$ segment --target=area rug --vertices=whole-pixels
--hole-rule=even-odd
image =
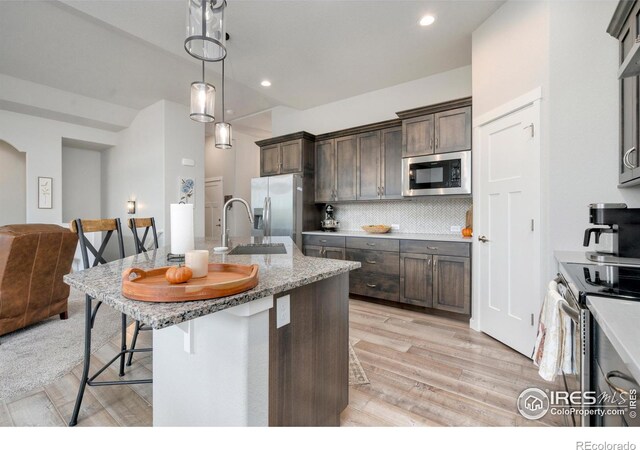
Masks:
[[[349,385],[361,385],[370,383],[368,378],[359,360],[351,343],[349,343]]]
[[[83,360],[84,330],[84,313],[85,299],[84,294],[72,288],[68,304],[69,319],[61,321],[57,315],[39,323],[0,337],[0,400],[8,400],[34,389],[48,384],[69,372]],[[96,350],[117,335],[120,329],[120,313],[104,304],[98,312],[92,334],[92,351]]]

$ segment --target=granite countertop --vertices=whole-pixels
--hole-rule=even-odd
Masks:
[[[636,380],[640,380],[640,348],[638,344],[640,340],[640,328],[638,324],[640,320],[640,302],[593,296],[587,296],[587,305],[596,320]]]
[[[357,237],[388,239],[422,240],[457,242],[471,243],[473,238],[466,238],[457,234],[438,234],[416,233],[403,233],[390,231],[390,232],[382,234],[368,233],[364,231],[338,231],[334,232],[314,231],[308,231],[301,233],[308,235],[323,235],[334,236]]]
[[[121,273],[130,266],[146,269],[178,264],[165,260],[170,247],[165,247],[85,270],[71,273],[64,277],[64,281],[71,286],[155,329],[160,329],[255,300],[335,276],[359,268],[361,263],[356,262],[307,257],[302,254],[289,237],[271,237],[270,243],[284,243],[288,254],[258,255],[233,255],[214,253],[212,248],[219,245],[219,240],[196,239],[196,249],[208,249],[210,253],[210,262],[246,264],[259,264],[259,284],[251,290],[235,295],[209,300],[173,303],[153,303],[130,300],[121,295]],[[252,238],[231,238],[230,249],[239,244],[247,244],[252,242]]]

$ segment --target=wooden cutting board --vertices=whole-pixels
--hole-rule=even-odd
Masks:
[[[258,284],[258,265],[247,265],[211,263],[207,276],[200,278],[193,278],[182,284],[170,284],[165,278],[165,273],[171,266],[146,270],[138,268],[129,268],[122,273],[122,293],[124,297],[135,300],[150,302],[181,302],[219,298],[236,294],[252,289]]]

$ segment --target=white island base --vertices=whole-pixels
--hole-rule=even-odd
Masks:
[[[267,426],[269,421],[269,311],[273,306],[273,297],[270,296],[172,326],[153,331],[153,426]]]

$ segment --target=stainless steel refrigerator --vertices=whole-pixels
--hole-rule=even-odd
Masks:
[[[303,179],[301,175],[295,174],[253,178],[251,184],[251,200],[253,219],[252,236],[266,237],[271,236],[290,236],[298,247],[302,249],[303,213],[304,209],[303,198]]]

